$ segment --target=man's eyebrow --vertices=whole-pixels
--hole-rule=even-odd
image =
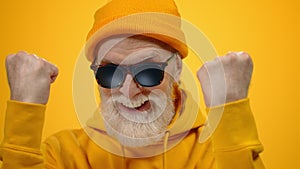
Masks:
[[[149,55],[140,60],[140,62],[144,62],[149,61],[156,57],[157,56],[151,55]]]
[[[104,59],[102,60],[101,61],[99,64],[101,65],[102,64],[113,63],[111,61]]]
[[[158,51],[157,50],[153,50],[151,51],[146,54],[142,53],[134,54],[130,54],[126,57],[130,57],[135,55],[136,56],[141,59],[137,60],[139,61],[132,64],[136,64],[144,62],[155,62],[155,60],[155,58],[158,58],[158,60],[156,60],[157,61],[159,62],[161,58],[162,54]],[[108,64],[110,63],[117,64],[106,58],[104,58],[100,60],[96,59],[94,63],[92,64],[94,65],[98,65],[96,66]]]
[[[147,54],[137,54],[138,57],[139,55],[141,59],[136,63],[145,62],[152,60],[157,57],[160,57],[161,55],[158,51],[154,50],[152,51]]]

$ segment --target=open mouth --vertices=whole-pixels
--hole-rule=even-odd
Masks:
[[[121,111],[123,111],[131,113],[135,113],[144,112],[150,109],[151,105],[149,100],[143,100],[143,101],[138,103],[136,102],[130,103],[132,102],[128,103],[117,103],[118,106]]]

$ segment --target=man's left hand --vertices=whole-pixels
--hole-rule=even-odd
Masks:
[[[248,93],[248,89],[251,79],[253,68],[253,64],[252,60],[248,54],[244,52],[230,52],[223,57],[219,57],[212,61],[206,63],[201,67],[197,73],[198,78],[201,84],[202,89],[205,101],[207,107],[211,107],[234,101],[241,99],[246,98]]]

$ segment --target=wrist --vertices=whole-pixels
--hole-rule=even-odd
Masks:
[[[12,94],[10,98],[10,100],[18,102],[28,103],[35,104],[39,104],[46,105],[48,101],[48,99],[39,98],[27,97],[23,97]]]

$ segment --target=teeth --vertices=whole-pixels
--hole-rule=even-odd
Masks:
[[[131,108],[135,108],[139,107],[145,103],[148,99],[145,97],[141,97],[143,98],[133,100],[125,99],[127,100],[122,100],[122,102],[120,102],[121,104],[127,107]]]

